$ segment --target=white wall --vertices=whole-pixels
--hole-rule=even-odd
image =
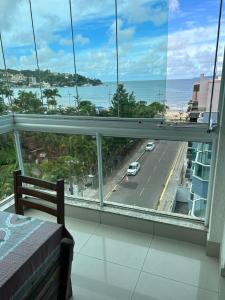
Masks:
[[[214,90],[212,105],[212,112],[217,112],[218,110],[218,104],[219,100],[220,88],[221,80],[216,79],[218,80],[215,81]],[[210,109],[211,94],[212,90],[212,81],[208,82],[208,91],[207,100],[206,111],[209,111]]]
[[[209,111],[210,109],[211,96],[212,88],[212,82],[211,78],[210,80],[202,76],[201,79],[195,84],[200,84],[200,90],[197,94],[198,108],[199,111]],[[218,110],[218,106],[220,90],[221,79],[216,79],[215,81],[213,98],[212,105],[212,112],[217,112]]]

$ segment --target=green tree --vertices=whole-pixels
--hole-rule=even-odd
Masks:
[[[194,101],[190,100],[188,102],[187,112],[190,112],[192,109],[193,102]]]
[[[43,98],[44,96],[47,100],[48,109],[52,109],[55,110],[57,105],[57,102],[56,97],[60,97],[62,96],[58,93],[58,89],[56,88],[52,89],[45,89],[43,92]]]
[[[3,99],[0,95],[0,115],[1,115],[7,112],[7,107],[8,109],[7,104],[6,106]]]
[[[135,95],[134,97],[133,91],[130,95],[125,89],[123,84],[119,84],[115,93],[113,96],[112,103],[112,108],[111,108],[113,117],[114,116],[123,117],[134,117],[134,111],[136,104]]]
[[[157,102],[153,102],[149,105],[152,110],[154,114],[155,115],[159,114],[167,112],[166,111],[166,106],[164,104]]]
[[[5,85],[1,84],[0,87],[0,99],[3,104],[5,104],[5,101],[7,97],[9,100],[9,104],[13,103],[12,102],[13,92],[13,90],[7,88]]]
[[[95,116],[96,114],[96,108],[94,104],[93,105],[91,101],[83,100],[85,101],[80,101],[78,106],[77,108],[79,115],[84,115]]]
[[[13,172],[17,167],[16,155],[14,145],[13,135],[9,134],[3,134],[5,135],[0,135],[0,184],[0,199],[1,199],[13,193]]]
[[[35,93],[31,92],[28,92],[20,90],[18,93],[18,95],[17,100],[16,98],[13,105],[13,109],[15,112],[22,113],[42,113],[44,112],[44,108],[41,101],[40,100]]]

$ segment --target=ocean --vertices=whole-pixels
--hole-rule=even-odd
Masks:
[[[164,81],[160,80],[154,81],[127,81],[123,82],[126,89],[129,93],[134,92],[137,101],[145,101],[149,103],[156,101],[164,103],[172,110],[186,111],[188,101],[192,98],[193,85],[196,79],[179,79],[177,80],[170,80]],[[116,82],[106,82],[101,85],[97,86],[86,86],[78,87],[78,93],[82,101],[83,100],[88,100],[94,103],[98,107],[102,107],[106,108],[110,106],[113,95],[116,90]],[[76,94],[75,87],[59,87],[58,90],[62,98],[57,98],[58,105],[60,105],[64,107],[69,106],[74,106],[75,101],[74,97]],[[24,88],[27,92],[27,90],[35,92],[40,96],[40,92],[38,88]],[[14,90],[14,96],[16,97],[20,89],[16,88]]]

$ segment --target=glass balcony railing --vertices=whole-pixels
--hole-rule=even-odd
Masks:
[[[207,196],[210,165],[197,164],[195,156],[190,156],[190,144],[195,154],[199,146],[206,147],[203,143],[180,141],[172,141],[156,138],[139,138],[130,136],[120,137],[106,134],[100,135],[97,131],[106,129],[101,127],[110,125],[109,132],[131,132],[126,126],[122,129],[118,127],[117,122],[100,121],[96,123],[91,120],[75,120],[71,118],[64,118],[60,119],[53,117],[49,119],[45,117],[40,119],[33,117],[14,116],[18,127],[25,126],[27,130],[19,130],[20,147],[16,150],[21,151],[21,161],[25,174],[31,176],[51,181],[55,181],[60,178],[65,178],[65,195],[72,201],[92,201],[97,202],[101,205],[113,205],[129,209],[141,210],[149,213],[153,211],[190,215],[188,204],[190,197],[190,193]],[[4,175],[1,180],[2,197],[12,192],[12,171],[17,168],[12,133],[5,135],[1,135],[1,169]],[[32,132],[28,129],[36,126],[40,126],[42,130],[50,132]],[[57,130],[66,130],[69,134],[55,133],[50,131],[56,129],[54,122],[58,124]],[[76,128],[77,132],[86,130],[86,134],[70,134]],[[202,179],[207,183],[204,187],[200,185]],[[31,123],[27,126],[28,118]],[[196,182],[195,177],[201,180]],[[208,164],[211,156],[208,156]],[[133,122],[135,127],[137,123]],[[51,130],[49,126],[53,126]],[[10,187],[8,192],[9,183]]]
[[[198,152],[196,159],[196,162],[201,163],[201,164],[209,166],[211,161],[211,151],[205,151],[203,152]]]
[[[16,153],[14,145],[14,138],[12,133],[6,133],[8,134],[4,134],[0,135],[0,200],[2,200],[13,193],[13,171],[18,168],[17,162]]]
[[[61,178],[65,178],[65,194],[72,199],[78,199],[99,200],[98,191],[98,169],[97,158],[96,139],[95,135],[91,136],[77,135],[66,135],[50,133],[38,133],[22,132],[20,136],[21,145],[24,168],[26,175],[36,177],[53,182]]]
[[[207,201],[207,200],[203,198],[198,198],[200,199],[193,200],[192,204],[191,215],[198,218],[204,218],[206,209]]]
[[[198,177],[199,179],[207,181],[209,180],[210,169],[210,165],[208,163],[207,167],[205,164],[205,166],[201,164],[198,164],[196,161],[194,165],[194,170],[193,175]]]

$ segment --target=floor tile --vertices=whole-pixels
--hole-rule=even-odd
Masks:
[[[134,268],[141,269],[149,248],[150,243],[152,239],[152,235],[128,230],[120,228],[113,227],[105,225],[100,225],[96,230],[96,231],[81,250],[80,253],[93,257],[99,258],[107,261]]]
[[[97,259],[78,254],[74,259],[72,271],[73,299],[80,300],[130,300],[135,285],[138,279],[139,271]]]
[[[75,243],[74,252],[79,252],[80,250],[88,240],[99,225],[98,223],[77,219],[70,217],[66,217],[65,220],[65,225],[68,231],[70,232],[74,239]],[[56,218],[54,216],[34,210],[30,210],[29,213],[30,216],[41,219],[47,221],[49,221],[56,222]]]
[[[218,284],[219,280],[218,267],[218,263],[216,259],[206,256],[204,247],[183,242],[168,239],[159,237],[154,237],[142,271],[144,271],[164,277],[193,285],[210,290],[218,292]]]
[[[75,246],[74,248],[75,252],[79,252],[80,250],[85,244],[91,236],[95,231],[99,224],[92,222],[76,219],[67,217],[66,220],[66,227],[73,237],[75,242]]]
[[[224,300],[225,298],[225,277],[220,276],[219,283],[219,300]]]
[[[218,294],[215,292],[205,290],[189,285],[178,282],[164,278],[142,272],[132,298],[132,300],[218,300]]]

